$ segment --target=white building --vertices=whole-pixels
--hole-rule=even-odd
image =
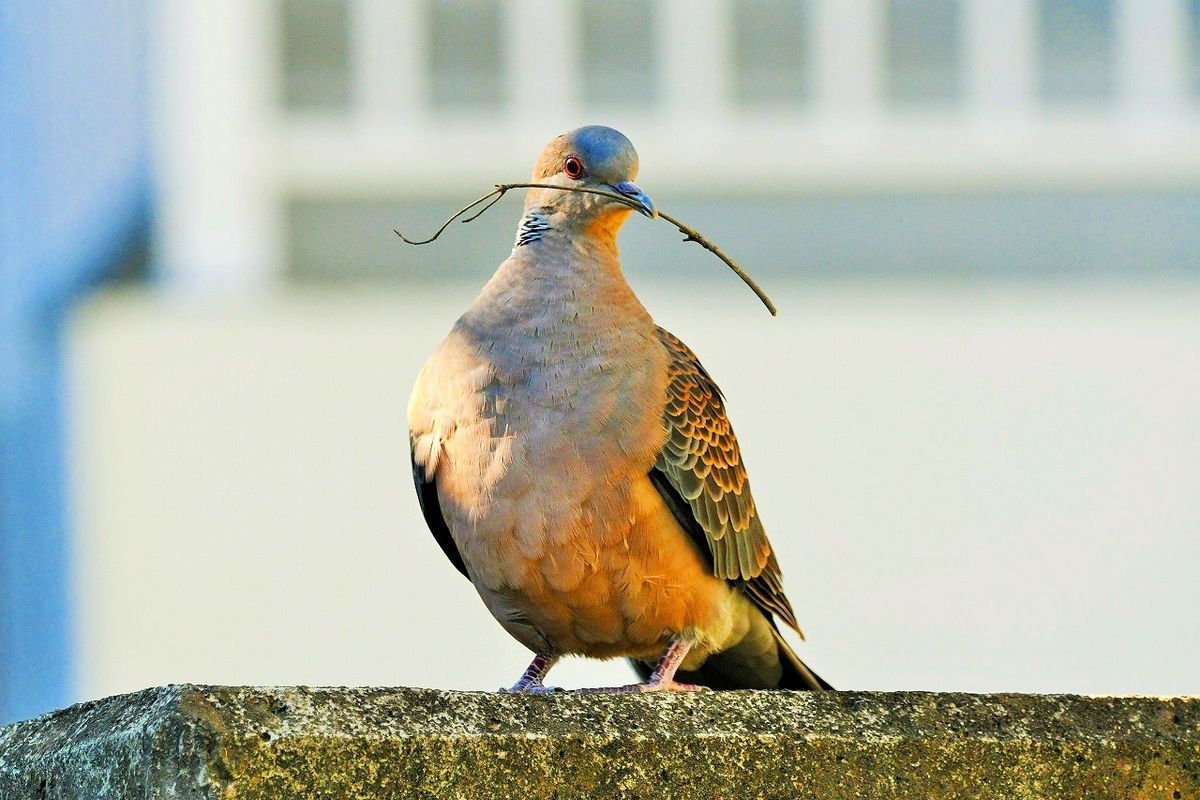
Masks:
[[[735,254],[775,294],[783,315],[773,322],[713,259],[662,228],[634,220],[622,239],[631,278],[658,317],[691,343],[725,388],[792,597],[812,642],[801,651],[839,687],[1193,693],[1200,643],[1192,613],[1200,599],[1200,372],[1200,109],[1196,3],[1179,0],[444,0],[178,0],[160,5],[156,30],[159,173],[158,288],[96,302],[76,327],[77,510],[80,532],[81,694],[88,696],[170,681],[400,683],[490,688],[512,681],[525,654],[495,625],[425,532],[408,484],[404,404],[417,366],[511,245],[515,199],[426,248],[406,248],[390,229],[422,232],[496,182],[522,179],[546,139],[577,124],[604,122],[626,131],[643,156],[642,188]],[[618,665],[560,667],[563,683],[624,679]]]

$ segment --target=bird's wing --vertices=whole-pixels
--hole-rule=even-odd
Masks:
[[[721,392],[693,352],[681,340],[660,327],[658,334],[670,357],[664,421],[670,434],[649,476],[682,527],[711,558],[713,574],[739,585],[753,602],[799,632],[794,612],[782,589],[782,574],[763,527],[752,498],[738,443],[727,416]]]
[[[427,474],[425,468],[417,462],[415,448],[411,448],[413,478],[420,507],[428,527],[444,553],[457,570],[469,579],[465,564],[443,516],[437,491],[436,478]]]

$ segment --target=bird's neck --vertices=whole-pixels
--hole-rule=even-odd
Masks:
[[[617,312],[637,317],[648,316],[625,279],[620,264],[614,229],[595,220],[567,221],[563,215],[536,208],[527,210],[518,227],[517,241],[509,258],[500,266],[475,303],[475,310],[486,309],[489,316],[499,315],[515,326],[530,318],[583,322]]]
[[[519,223],[514,248],[514,253],[517,248],[530,246],[542,241],[548,233],[553,233],[552,216],[545,208],[528,208]]]
[[[553,205],[527,203],[518,226],[514,248],[514,256],[521,248],[544,249],[552,250],[566,242],[586,242],[598,251],[606,250],[611,252],[615,261],[617,251],[616,240],[617,232],[630,215],[630,209],[623,207],[601,207],[589,202],[572,198],[573,202],[564,202]]]

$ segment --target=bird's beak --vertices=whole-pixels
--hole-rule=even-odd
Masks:
[[[616,192],[635,201],[639,212],[652,219],[657,219],[657,211],[654,202],[637,186],[633,182],[623,181],[610,185]]]

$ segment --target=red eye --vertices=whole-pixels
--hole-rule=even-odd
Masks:
[[[576,156],[570,156],[565,159],[563,171],[569,178],[576,179],[582,177],[584,170],[581,162]]]

